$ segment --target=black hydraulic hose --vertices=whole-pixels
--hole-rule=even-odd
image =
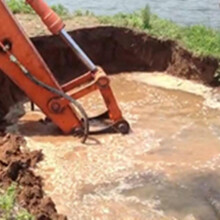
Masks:
[[[83,143],[85,143],[88,137],[89,133],[89,120],[87,115],[84,109],[78,101],[73,98],[62,91],[59,90],[50,86],[39,80],[29,72],[27,71],[25,74],[27,77],[28,78],[37,85],[38,85],[47,90],[59,96],[64,98],[74,105],[79,111],[83,117],[84,131],[82,142]]]
[[[62,91],[59,90],[46,84],[38,79],[29,72],[18,60],[14,55],[7,51],[8,54],[11,61],[17,65],[18,65],[21,70],[27,78],[37,85],[57,95],[66,99],[70,102],[78,109],[81,114],[82,118],[83,116],[84,132],[82,142],[83,143],[85,143],[88,137],[89,133],[89,119],[84,109],[78,101],[73,98]]]

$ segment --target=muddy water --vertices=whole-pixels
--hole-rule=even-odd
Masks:
[[[18,126],[20,132],[26,136],[31,149],[42,149],[46,159],[40,164],[38,171],[44,178],[46,191],[56,203],[59,211],[72,219],[104,219],[108,220],[123,219],[178,219],[191,220],[195,219],[214,220],[220,219],[220,115],[218,109],[211,109],[205,105],[205,98],[183,91],[148,85],[143,74],[121,74],[112,77],[112,85],[125,115],[132,127],[132,133],[124,137],[119,134],[96,136],[89,140],[87,144],[83,146],[75,137],[59,135],[52,126],[45,126],[36,121],[43,116],[39,112],[27,113]],[[102,102],[97,93],[82,100],[83,105],[93,114],[103,111]],[[163,78],[157,78],[162,86],[170,83]]]

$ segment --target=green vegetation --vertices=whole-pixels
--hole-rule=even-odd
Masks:
[[[94,16],[96,15],[92,12],[87,10],[84,11],[80,10],[76,10],[75,12],[74,10],[73,16],[79,17],[86,16]]]
[[[30,6],[25,3],[24,1],[18,0],[6,0],[6,2],[9,7],[14,14],[21,13],[29,14],[33,13],[33,11]]]
[[[25,0],[6,0],[6,2],[9,7],[14,14],[22,13],[27,14],[34,14],[34,12],[32,8],[27,4],[26,5]],[[61,16],[65,16],[69,15],[69,11],[63,5],[59,4],[55,5],[52,5],[51,7],[55,12]]]
[[[185,27],[185,26],[178,25],[171,21],[164,19],[159,18],[157,15],[151,14],[148,6],[140,11],[129,14],[120,13],[113,16],[99,16],[100,22],[104,24],[134,28],[141,30],[143,30],[151,35],[164,39],[169,39],[178,41],[179,43],[187,49],[198,55],[207,56],[212,56],[220,58],[220,31],[214,30],[201,25],[189,26]]]
[[[58,14],[62,16],[68,16],[69,14],[69,13],[68,9],[63,6],[64,5],[58,4],[56,5],[52,5],[51,8]]]
[[[141,11],[142,25],[144,29],[146,29],[151,27],[150,24],[151,13],[150,12],[150,7],[148,5]]]
[[[5,191],[1,190],[0,193],[0,220],[12,220],[10,219],[19,220],[34,220],[34,217],[31,215],[25,210],[19,207],[16,203],[16,192],[17,186],[14,184],[13,184]]]

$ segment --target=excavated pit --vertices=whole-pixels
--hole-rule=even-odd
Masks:
[[[20,121],[7,129],[14,132],[18,132],[26,138],[28,148],[35,151],[42,149],[44,158],[36,172],[43,177],[45,190],[55,203],[58,211],[71,219],[136,219],[152,219],[215,220],[220,219],[220,195],[219,191],[220,183],[220,122],[218,96],[216,101],[212,99],[213,89],[204,85],[216,85],[215,74],[218,67],[218,60],[211,58],[203,58],[195,57],[172,41],[163,41],[124,28],[105,27],[76,30],[70,33],[94,61],[105,69],[111,76],[112,86],[126,119],[131,123],[132,133],[124,137],[118,134],[93,136],[86,145],[81,144],[77,138],[60,134],[53,125],[44,125],[38,121],[45,116],[39,111],[33,112],[28,111]],[[65,82],[80,75],[86,71],[69,49],[55,36],[44,36],[31,39],[59,81]],[[102,101],[97,92],[80,101],[91,115],[104,110]],[[2,82],[6,85],[11,98],[4,107],[6,112],[12,104],[23,96],[13,84],[5,78]],[[196,83],[188,80],[198,81]]]
[[[70,33],[83,49],[96,64],[102,66],[107,73],[114,74],[121,72],[141,71],[146,72],[153,72],[155,71],[166,72],[175,76],[181,77],[198,81],[209,85],[214,83],[215,81],[214,75],[218,67],[218,60],[210,57],[201,58],[194,56],[173,41],[167,40],[159,40],[143,33],[138,33],[126,28],[106,27],[93,28],[81,29],[70,32]],[[60,81],[64,81],[70,78],[79,76],[87,70],[82,65],[67,46],[63,44],[58,37],[51,36],[33,38],[33,42],[55,75]]]
[[[0,138],[0,180],[1,187],[6,188],[10,186],[12,182],[16,182],[19,186],[17,190],[17,200],[22,207],[25,208],[39,220],[41,219],[50,220],[48,219],[61,220],[67,219],[63,215],[58,215],[55,205],[50,198],[46,196],[43,190],[43,185],[41,176],[36,176],[33,170],[36,166],[38,162],[42,160],[43,156],[41,151],[34,151],[30,152],[23,137],[15,135],[2,135]]]
[[[89,56],[96,64],[102,66],[108,74],[116,74],[120,72],[127,72],[136,71],[151,72],[155,71],[166,72],[172,75],[198,81],[208,85],[217,85],[218,81],[214,77],[215,73],[218,68],[218,60],[210,57],[201,58],[194,56],[173,41],[167,40],[159,40],[143,33],[136,32],[129,29],[112,27],[99,27],[75,30],[70,33]],[[52,36],[33,37],[32,40],[34,44],[56,77],[60,82],[64,82],[74,78],[80,75],[87,70],[79,61],[72,53],[72,52],[58,37]],[[23,93],[0,72],[0,118],[2,118],[9,110],[12,105],[23,98]]]

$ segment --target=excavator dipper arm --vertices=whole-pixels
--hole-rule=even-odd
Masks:
[[[27,0],[27,2],[37,13],[48,28],[54,34],[59,35],[85,65],[88,68],[89,72],[78,78],[64,85],[59,85],[57,81],[21,27],[7,7],[4,1],[0,0],[0,69],[16,84],[24,91],[27,95],[45,114],[49,118],[65,133],[69,133],[75,130],[84,130],[85,136],[89,132],[87,115],[83,109],[76,100],[77,99],[95,90],[99,90],[103,98],[106,105],[109,118],[112,122],[112,128],[124,134],[129,133],[129,124],[123,119],[122,114],[118,106],[110,86],[108,78],[102,69],[97,67],[82,50],[64,29],[65,25],[56,13],[42,0]],[[82,85],[88,84],[82,88]],[[76,90],[76,87],[81,87]]]

